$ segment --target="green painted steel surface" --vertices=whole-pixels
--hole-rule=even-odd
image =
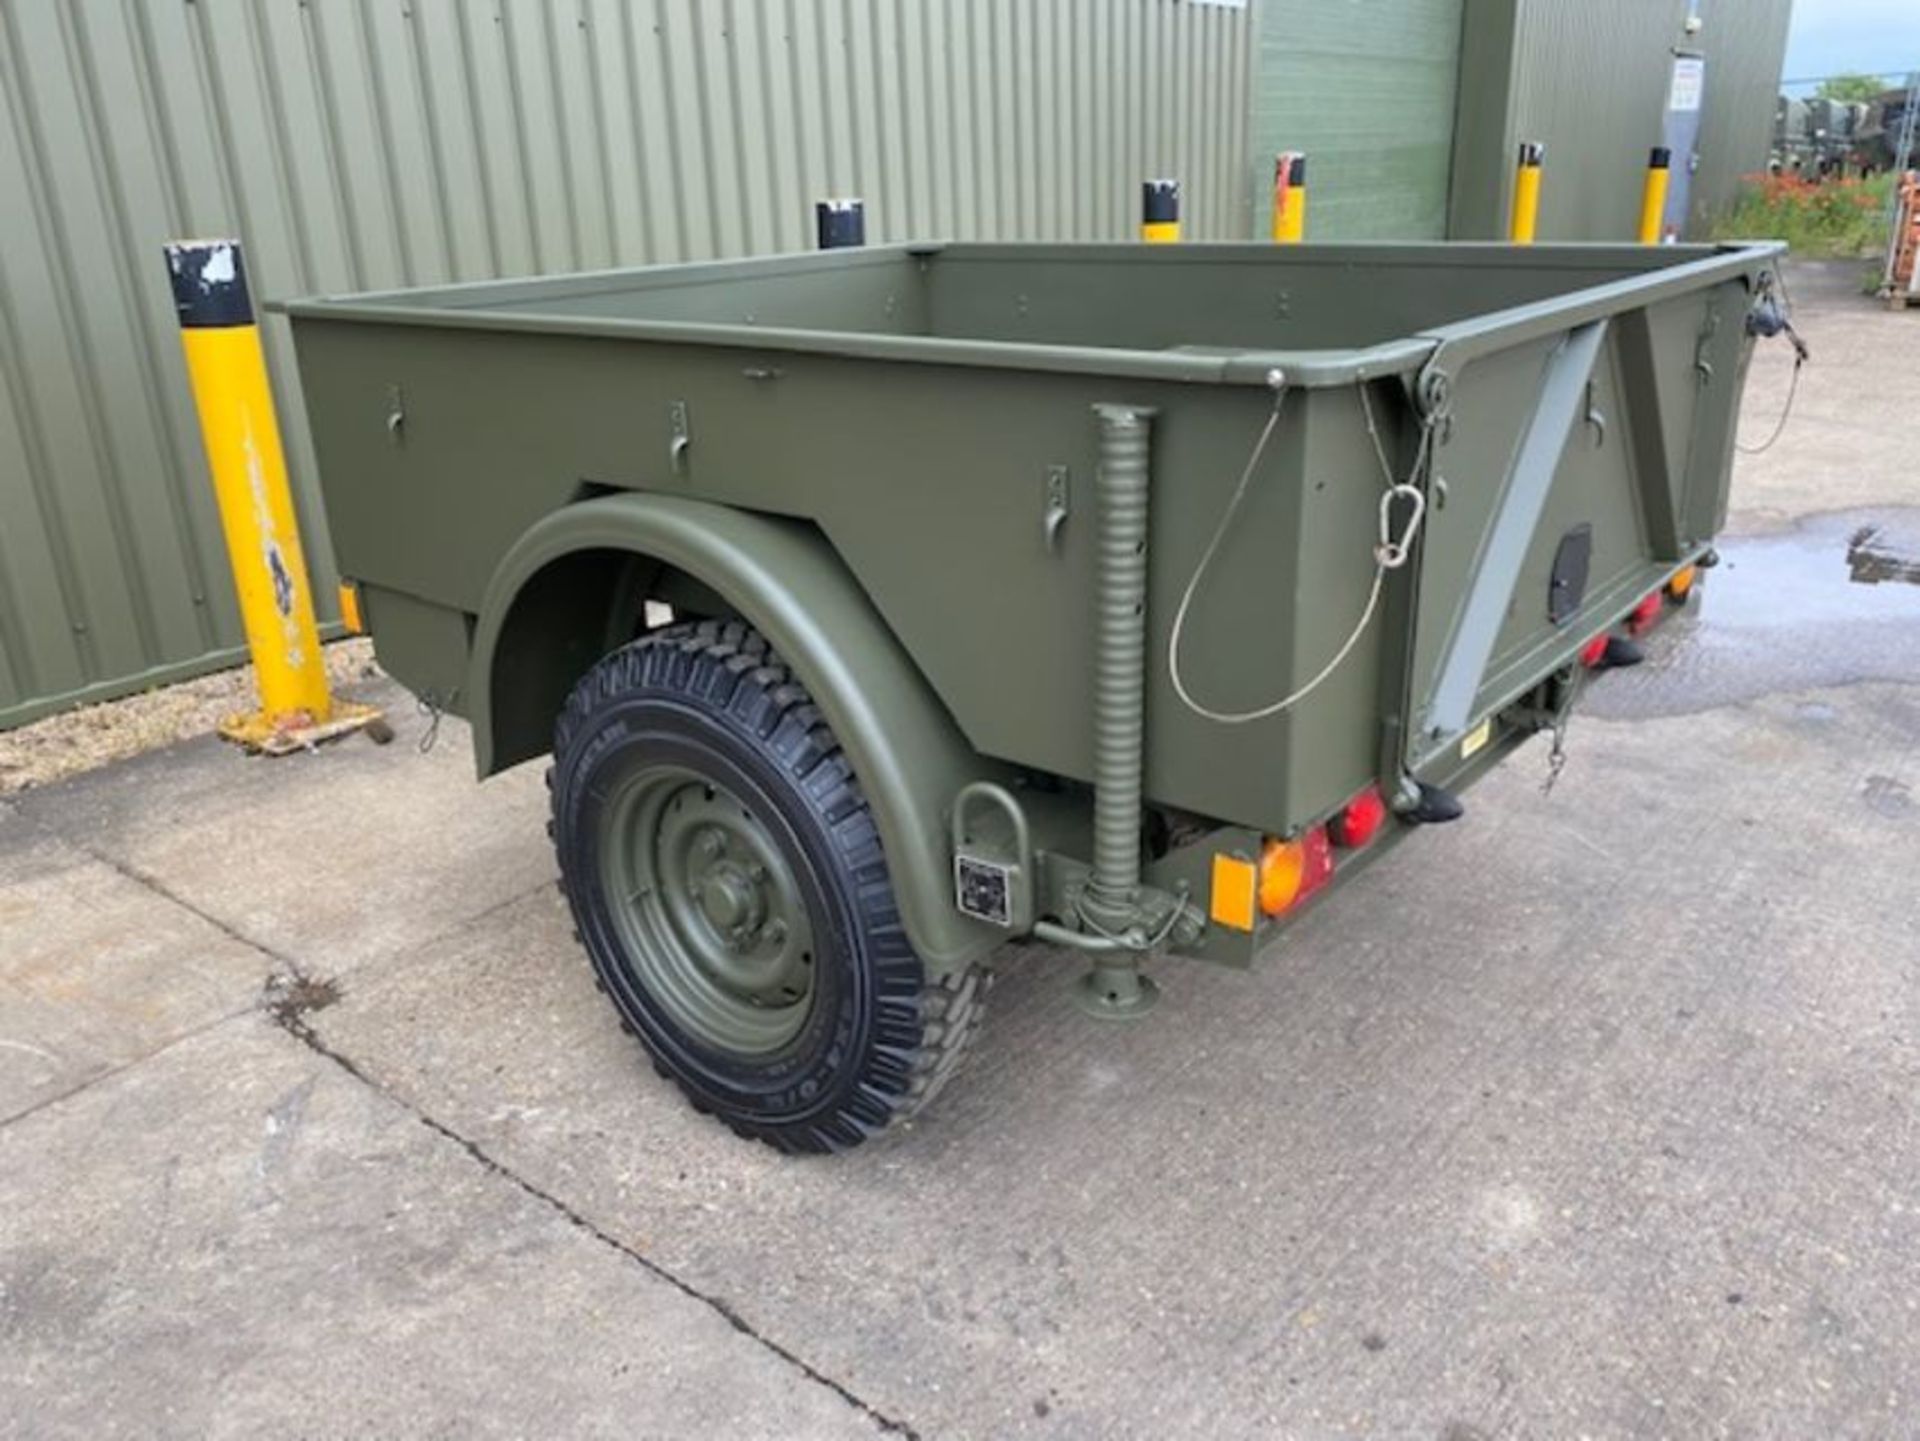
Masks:
[[[813,1008],[816,940],[803,893],[777,838],[741,799],[707,776],[676,765],[641,765],[617,780],[603,810],[598,846],[603,891],[616,929],[646,991],[679,1026],[702,1043],[739,1055],[766,1056],[793,1041]]]
[[[1472,726],[1516,702],[1710,540],[1724,513],[1750,291],[1774,258],[1770,248],[1415,246],[960,246],[899,248],[296,303],[290,307],[341,565],[374,587],[370,616],[383,659],[410,685],[444,685],[463,669],[483,770],[533,753],[567,683],[635,625],[641,595],[670,595],[653,560],[761,627],[819,698],[875,807],[917,943],[938,963],[981,942],[950,908],[945,809],[962,784],[1018,765],[1079,787],[1094,777],[1096,406],[1154,409],[1149,479],[1145,797],[1152,803],[1274,834],[1320,819],[1371,780],[1457,773],[1462,725],[1429,723],[1435,690],[1493,546],[1518,583],[1473,611],[1500,618],[1464,714]],[[1283,414],[1228,541],[1196,594],[1181,663],[1189,688],[1209,706],[1238,711],[1286,694],[1320,670],[1354,628],[1372,584],[1382,494],[1413,469],[1423,422],[1432,424],[1428,514],[1410,566],[1387,579],[1381,614],[1309,700],[1257,724],[1224,727],[1181,706],[1168,681],[1170,619],[1274,404],[1268,375],[1288,377]],[[1546,619],[1547,572],[1560,537],[1574,523],[1594,527],[1593,587],[1565,626]],[[1553,434],[1536,433],[1556,354],[1577,329],[1600,338],[1570,426],[1562,395]],[[1516,482],[1530,486],[1541,522],[1495,542]],[[380,597],[388,591],[417,608],[388,639]],[[431,614],[473,650],[425,638]],[[1048,542],[1063,470],[1068,514]]]
[[[1453,125],[1462,31],[1462,0],[1376,0],[1364,5],[1263,3],[1254,58],[1250,152],[1253,234],[1267,235],[1274,154],[1284,150],[1308,153],[1309,237],[1316,240],[1424,240],[1445,238]]]
[[[474,556],[458,557],[444,528],[433,531],[419,558],[492,564],[479,592],[435,607],[446,617],[470,619],[472,652],[424,649],[410,630],[402,654],[390,651],[378,606],[369,613],[379,653],[405,681],[418,687],[420,668],[442,663],[466,674],[456,706],[473,720],[477,764],[483,774],[545,750],[563,697],[580,674],[632,632],[640,590],[620,584],[617,570],[581,566],[585,558],[646,556],[700,582],[717,599],[754,623],[812,693],[850,761],[876,818],[915,951],[936,971],[959,969],[997,943],[998,934],[951,909],[946,807],[961,787],[978,779],[1006,779],[1004,768],[982,761],[926,686],[918,669],[878,618],[858,583],[813,525],[670,494],[617,494],[555,507],[516,538],[499,529],[507,547],[493,565],[485,546]],[[557,590],[572,606],[558,610],[546,602]]]

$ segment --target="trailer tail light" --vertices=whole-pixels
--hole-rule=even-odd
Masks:
[[[1598,668],[1604,659],[1609,638],[1607,633],[1603,632],[1591,639],[1582,647],[1579,658],[1582,665],[1588,669]]]
[[[1387,806],[1377,786],[1369,786],[1357,795],[1328,822],[1327,834],[1333,844],[1342,848],[1357,849],[1365,846],[1377,835],[1387,815]]]
[[[1627,621],[1630,632],[1635,635],[1642,634],[1652,626],[1660,616],[1663,602],[1661,590],[1649,594],[1640,601],[1629,614]]]
[[[1269,840],[1262,853],[1259,882],[1259,902],[1262,913],[1270,917],[1280,916],[1325,885],[1332,875],[1333,863],[1330,844],[1325,827],[1315,826],[1292,841]]]
[[[1669,580],[1666,587],[1666,596],[1677,604],[1682,604],[1688,599],[1697,578],[1697,567],[1689,565],[1676,572]]]

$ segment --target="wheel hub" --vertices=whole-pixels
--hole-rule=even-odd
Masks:
[[[759,928],[765,909],[765,897],[759,885],[741,868],[729,861],[716,864],[695,884],[703,912],[715,929],[737,942]]]
[[[813,1004],[813,937],[797,879],[775,837],[751,807],[715,782],[678,767],[654,766],[633,771],[608,797],[602,819],[602,871],[608,904],[637,979],[684,1029],[711,1046],[740,1054],[759,1055],[778,1049],[799,1033]]]

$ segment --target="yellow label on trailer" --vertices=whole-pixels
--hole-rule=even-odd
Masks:
[[[1463,737],[1460,750],[1462,760],[1469,759],[1485,747],[1490,740],[1492,731],[1491,718],[1487,718]]]

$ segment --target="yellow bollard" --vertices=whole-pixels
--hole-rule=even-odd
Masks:
[[[1179,213],[1179,182],[1172,179],[1159,179],[1142,182],[1142,220],[1139,239],[1146,243],[1172,243],[1181,240],[1181,231]]]
[[[1540,197],[1544,146],[1536,142],[1523,142],[1520,148],[1511,213],[1510,240],[1516,244],[1533,244],[1536,235]]]
[[[1654,245],[1662,243],[1665,210],[1668,196],[1671,165],[1671,150],[1665,147],[1654,147],[1650,154],[1644,189],[1638,239],[1641,244]]]
[[[1307,202],[1306,173],[1306,155],[1298,152],[1284,152],[1276,157],[1271,228],[1272,240],[1277,243],[1301,243],[1305,237]]]
[[[182,342],[261,702],[258,714],[231,716],[220,725],[221,734],[251,748],[276,754],[304,748],[378,718],[374,708],[334,702],[330,693],[264,360],[239,244],[229,240],[174,242],[166,248]]]

